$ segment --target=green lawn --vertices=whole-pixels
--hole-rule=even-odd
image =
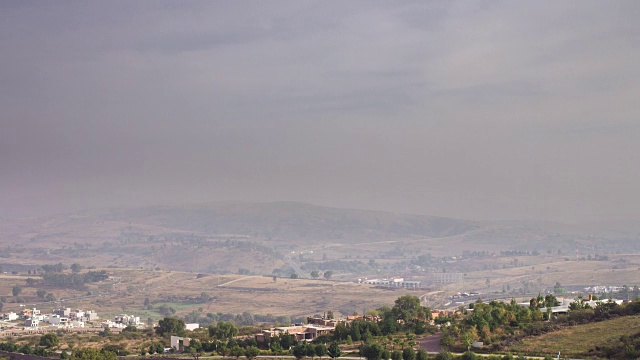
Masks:
[[[622,335],[630,335],[640,332],[640,316],[626,316],[620,318],[576,326],[536,337],[528,338],[514,345],[512,349],[515,352],[523,352],[531,354],[542,354],[557,355],[559,350],[562,355],[573,356],[589,356],[588,351],[596,346],[611,345],[615,344]]]

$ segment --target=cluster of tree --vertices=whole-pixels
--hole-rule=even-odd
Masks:
[[[170,316],[176,313],[176,310],[172,307],[165,304],[163,304],[158,307],[158,312],[164,316]],[[146,305],[147,307],[151,305]]]
[[[78,349],[74,350],[69,358],[71,360],[117,360],[117,353],[112,351],[106,350],[104,348],[100,350],[92,348],[86,348],[82,349]]]
[[[141,349],[141,355],[145,355],[150,354],[150,355],[157,354],[163,354],[164,352],[164,345],[160,342],[155,342],[157,343],[152,343],[147,345],[143,345]]]
[[[578,323],[585,323],[604,320],[616,317],[625,316],[636,315],[640,314],[640,298],[627,303],[618,304],[612,301],[604,300],[600,302],[593,308],[583,298],[579,298],[568,305],[571,311],[566,319],[568,321]]]
[[[539,304],[545,304],[545,300],[550,304],[556,304],[555,296],[546,298],[540,296],[531,300],[529,307],[520,306],[513,299],[509,304],[495,301],[486,304],[479,300],[470,307],[474,310],[460,321],[456,321],[447,318],[449,325],[444,328],[441,344],[449,349],[467,349],[474,342],[480,340],[487,344],[500,340],[519,332],[526,335],[529,329],[539,332],[545,332],[551,330],[550,328],[542,328],[534,324],[539,323],[548,318],[548,313],[543,313]]]
[[[48,272],[43,275],[43,280],[46,285],[60,287],[64,287],[77,288],[82,286],[87,283],[98,282],[107,279],[109,274],[104,270],[99,271],[91,271],[81,274],[80,273],[64,274],[56,272]]]
[[[9,342],[5,343],[0,341],[0,350],[3,351],[33,355],[48,357],[52,355],[54,350],[59,346],[60,342],[58,336],[54,333],[49,333],[40,337],[39,341],[35,347],[33,347],[28,343],[25,344],[19,347],[15,343]]]
[[[428,308],[421,306],[419,298],[411,295],[405,295],[396,299],[393,307],[385,306],[373,312],[382,318],[376,322],[361,320],[357,320],[352,322],[347,326],[341,323],[337,325],[334,334],[335,341],[362,341],[366,342],[377,336],[385,336],[393,334],[399,331],[411,332],[415,334],[423,334],[427,332],[435,332],[436,328],[428,324],[432,313]]]
[[[198,304],[207,303],[215,299],[215,298],[204,292],[203,291],[200,295],[196,296],[187,296],[169,295],[164,297],[160,300],[152,302],[170,302],[177,303],[194,304]]]
[[[203,324],[207,324],[216,323],[220,321],[224,321],[233,322],[239,325],[253,325],[257,323],[280,324],[288,325],[294,323],[299,323],[304,321],[304,318],[300,317],[280,316],[269,314],[264,315],[262,314],[253,314],[249,312],[244,312],[240,314],[216,312],[218,313],[208,313],[204,316],[200,316],[196,322]]]
[[[312,344],[304,342],[298,342],[291,351],[293,356],[297,359],[302,359],[308,357],[313,358],[317,356],[321,359],[325,356],[331,357],[332,359],[336,359],[342,355],[342,352],[336,342],[334,342],[328,347],[324,344]]]
[[[313,262],[307,262],[301,266],[301,270],[310,271],[317,270],[325,272],[329,270],[336,271],[347,272],[360,273],[372,270],[371,266],[361,261],[357,260],[348,261],[340,260],[327,260],[329,261]]]
[[[389,360],[387,359],[396,360],[427,360],[428,356],[425,350],[420,349],[416,351],[411,347],[407,347],[402,350],[388,350],[378,343],[366,343],[360,346],[360,355],[368,360]]]
[[[333,274],[333,272],[332,270],[328,270],[321,274],[326,280],[330,279]],[[317,270],[312,270],[310,274],[312,278],[316,279],[320,277],[321,273]]]
[[[57,263],[59,264],[41,265],[41,270],[46,273],[60,273],[67,269],[68,269],[68,267],[61,263]]]

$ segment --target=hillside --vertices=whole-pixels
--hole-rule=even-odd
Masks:
[[[195,206],[175,207],[151,207],[123,211],[105,216],[108,220],[133,221],[170,228],[213,234],[238,234],[278,239],[309,240],[323,240],[344,239],[351,242],[366,241],[403,237],[439,237],[456,235],[479,228],[479,224],[469,221],[442,217],[400,214],[376,211],[331,208],[302,203],[289,202],[256,203],[238,202],[215,202]]]
[[[409,262],[418,255],[457,256],[465,252],[483,252],[488,255],[511,251],[538,252],[544,254],[572,254],[621,253],[635,251],[638,243],[636,238],[619,238],[585,234],[553,232],[534,227],[479,222],[432,216],[401,214],[377,211],[331,208],[292,202],[253,203],[241,202],[216,202],[189,206],[159,206],[142,208],[89,211],[39,218],[7,219],[0,221],[0,265],[6,269],[27,271],[46,263],[79,263],[86,266],[125,267],[216,273],[238,273],[271,274],[275,269],[286,275],[293,263],[311,262],[307,267],[322,267],[321,261],[334,261],[333,267],[346,276],[386,271],[391,275],[409,275]],[[473,265],[465,265],[450,268],[450,271],[473,271]],[[494,263],[477,267],[494,268]]]

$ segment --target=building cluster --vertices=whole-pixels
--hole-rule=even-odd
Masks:
[[[341,323],[347,325],[353,321],[360,320],[377,322],[382,319],[378,316],[359,316],[355,315],[339,319],[330,319],[324,316],[307,317],[307,324],[294,324],[290,326],[273,327],[268,329],[264,329],[259,333],[254,335],[257,342],[263,342],[269,338],[287,334],[292,336],[297,341],[305,341],[310,342],[321,336],[333,334],[337,325]]]
[[[140,317],[132,315],[121,314],[116,316],[115,316],[114,320],[106,320],[101,323],[101,327],[108,328],[116,328],[123,329],[129,326],[140,327],[145,325],[141,322]]]
[[[421,287],[421,281],[404,280],[404,278],[392,278],[388,279],[358,279],[358,283],[370,284],[374,285],[390,287],[407,288],[416,288]]]
[[[84,327],[86,322],[94,321],[98,319],[98,316],[96,312],[90,310],[86,311],[79,309],[72,310],[71,308],[56,309],[51,314],[44,314],[36,308],[22,310],[20,314],[14,312],[10,312],[2,315],[2,319],[6,321],[13,321],[24,320],[24,326],[28,328],[37,328],[41,326],[45,323],[51,326],[61,328],[80,328]]]
[[[591,287],[587,287],[583,290],[589,293],[599,294],[604,293],[615,293],[620,292],[623,288],[620,286],[595,286]]]

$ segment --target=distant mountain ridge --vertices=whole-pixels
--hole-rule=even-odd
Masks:
[[[380,211],[332,208],[297,202],[270,202],[262,203],[240,202],[213,202],[204,204],[185,206],[157,206],[124,210],[107,215],[106,219],[146,223],[169,228],[215,234],[242,234],[275,238],[312,239],[337,239],[350,238],[354,240],[375,239],[402,237],[440,237],[458,235],[478,228],[482,225],[472,221],[433,216],[401,214]]]

